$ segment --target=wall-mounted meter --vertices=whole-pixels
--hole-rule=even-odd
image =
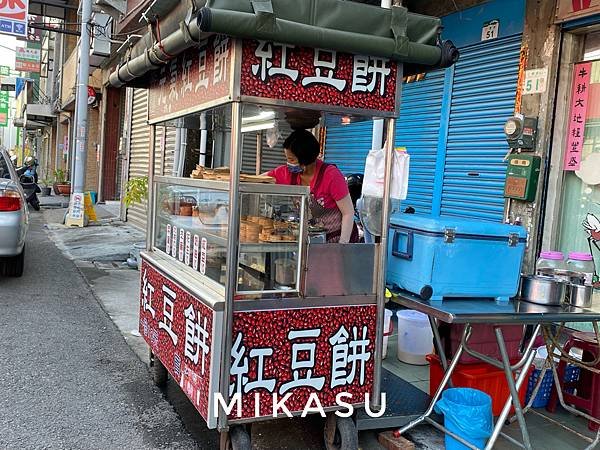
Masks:
[[[533,150],[535,147],[535,139],[537,131],[537,118],[529,117],[524,117],[521,115],[516,115],[508,119],[504,126],[504,132],[510,148],[518,148],[526,150]]]
[[[522,153],[508,156],[508,165],[507,169],[504,196],[510,198],[526,201],[535,201],[541,162],[541,157]]]

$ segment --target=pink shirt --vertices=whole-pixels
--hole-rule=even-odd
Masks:
[[[327,165],[321,178],[319,185],[315,187],[315,181],[323,163],[320,159],[316,161],[315,173],[310,184],[310,190],[318,203],[325,208],[337,208],[336,202],[341,200],[349,194],[348,186],[344,177],[340,170],[335,165]],[[274,177],[277,184],[283,184],[287,185],[300,184],[300,174],[293,174],[288,170],[287,165],[282,165],[268,172],[267,175]]]

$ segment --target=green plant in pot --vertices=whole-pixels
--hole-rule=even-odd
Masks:
[[[53,184],[53,180],[45,177],[39,180],[39,184],[41,185],[41,191],[42,196],[47,196],[51,195],[51,187]]]
[[[69,181],[67,181],[68,175],[64,170],[60,169],[56,169],[54,172],[54,182],[53,186],[55,194],[60,195],[70,195],[71,185]]]

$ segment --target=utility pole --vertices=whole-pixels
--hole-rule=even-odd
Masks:
[[[76,101],[76,123],[74,132],[75,140],[74,159],[72,181],[73,185],[66,223],[68,225],[84,226],[85,222],[84,211],[84,193],[86,173],[88,130],[87,118],[88,114],[88,104],[87,100],[88,94],[89,66],[90,35],[92,0],[81,0],[81,29],[78,56],[78,67]]]

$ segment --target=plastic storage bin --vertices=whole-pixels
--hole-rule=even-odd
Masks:
[[[476,221],[470,219],[421,217],[413,214],[394,214],[391,218],[388,252],[387,282],[412,293],[419,295],[424,299],[438,301],[446,297],[491,297],[504,302],[517,294],[520,277],[520,270],[526,243],[526,231],[522,226]]]
[[[492,411],[494,416],[498,416],[501,412],[505,402],[509,395],[509,390],[505,376],[504,371],[485,363],[478,364],[458,364],[452,377],[452,382],[455,387],[468,387],[480,390],[488,394],[492,399]],[[426,357],[430,365],[430,395],[433,396],[440,384],[444,374],[438,355],[431,354]],[[522,404],[524,404],[527,388],[527,383],[523,383],[519,391],[519,397]],[[515,409],[511,408],[511,414]]]
[[[489,324],[473,324],[469,344],[469,348],[500,361],[501,357],[496,338],[493,325]],[[521,344],[525,328],[521,325],[502,325],[501,329],[504,337],[509,359],[519,359],[522,355],[520,351]],[[465,325],[461,324],[440,324],[440,331],[446,354],[449,359],[454,355],[460,344]],[[462,364],[477,364],[482,362],[464,352],[458,362]],[[449,346],[445,338],[449,333]]]
[[[393,328],[392,319],[393,313],[390,309],[385,309],[384,333],[383,338],[383,359],[387,358],[387,351],[389,336],[393,333]]]
[[[540,388],[531,406],[534,408],[544,408],[548,403],[554,384],[553,374],[551,370],[547,370],[542,381]],[[525,403],[529,403],[532,394],[540,374],[542,370],[538,369],[534,369],[529,379]]]
[[[467,388],[450,388],[443,392],[441,399],[435,405],[436,412],[444,414],[444,424],[449,431],[464,439],[478,448],[484,448],[486,442],[492,433],[493,426],[492,407],[492,401],[489,395],[479,390]],[[460,450],[469,448],[449,435],[445,435],[445,450]]]
[[[433,350],[433,333],[430,326],[428,316],[420,312],[409,310],[400,310],[396,313],[398,321],[398,341],[397,356],[400,361],[414,365],[427,365],[427,357]]]

